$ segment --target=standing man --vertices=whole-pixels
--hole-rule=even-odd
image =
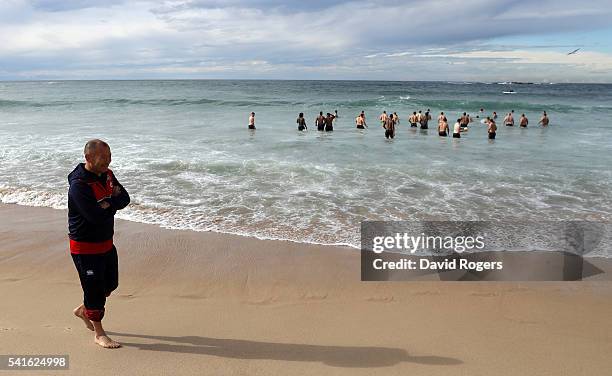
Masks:
[[[488,123],[488,130],[487,128],[488,134],[488,138],[491,139],[495,139],[496,135],[497,126],[494,120],[490,119]]]
[[[94,342],[105,348],[117,348],[122,346],[108,337],[103,329],[101,321],[104,316],[106,298],[118,287],[118,261],[116,248],[113,243],[114,225],[114,216],[117,210],[125,208],[130,202],[129,195],[108,167],[111,161],[111,153],[109,145],[103,141],[96,139],[87,142],[84,149],[85,163],[79,163],[67,177],[70,185],[68,193],[68,216],[70,247],[71,256],[76,267],[84,294],[83,303],[73,310],[74,314],[85,322],[86,327],[94,332]]]
[[[539,124],[540,124],[544,127],[548,126],[549,124],[549,119],[547,115],[546,111],[544,111],[542,117],[538,123]]]
[[[512,115],[512,113],[508,113],[504,119],[504,124],[507,126],[514,126],[514,119]]]
[[[299,113],[296,123],[298,124],[298,131],[303,131],[307,129],[306,121],[305,120],[304,115],[303,113]]]
[[[454,125],[453,136],[453,138],[461,138],[460,133],[462,131],[461,124],[461,119],[460,117]]]
[[[387,111],[383,111],[383,112],[379,117],[380,123],[381,121],[381,125],[384,129],[388,116],[386,112]]]
[[[444,112],[441,112],[438,118],[438,124],[440,124],[442,122],[447,122],[447,119],[445,115],[444,116]]]
[[[522,128],[526,128],[528,124],[528,118],[524,115],[526,114],[522,114],[520,118],[519,126]]]
[[[327,116],[324,121],[325,121],[325,129],[323,129],[327,132],[333,131],[333,127],[334,115],[327,113]]]
[[[322,111],[320,111],[319,115],[316,119],[315,122],[318,131],[324,131],[325,125],[325,118]]]
[[[463,114],[460,118],[460,127],[463,128],[467,128],[469,123],[469,117],[466,112],[463,112]]]
[[[358,129],[365,129],[366,125],[363,113],[357,117],[355,121],[357,130]]]
[[[249,117],[248,129],[255,130],[255,113],[253,112],[252,111]]]
[[[411,128],[416,128],[417,126],[417,114],[415,110],[411,116],[410,116],[408,120],[410,124]]]
[[[448,136],[448,128],[447,118],[444,116],[445,117],[441,118],[439,123],[438,124],[438,128],[439,136],[446,137]]]
[[[395,122],[393,118],[393,116],[388,116],[385,121],[385,122],[383,126],[385,129],[385,137],[388,139],[392,139],[394,138],[395,130]]]
[[[428,108],[428,110],[425,114],[421,116],[421,118],[420,125],[421,123],[420,129],[428,129],[428,121],[431,120],[431,116],[429,110]]]

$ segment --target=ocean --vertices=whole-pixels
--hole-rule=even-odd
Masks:
[[[64,81],[0,82],[0,202],[59,208],[67,208],[67,174],[83,159],[82,148],[89,138],[102,138],[110,144],[112,151],[111,169],[132,196],[132,204],[117,217],[177,229],[212,231],[309,243],[360,246],[360,222],[366,220],[506,220],[510,221],[569,220],[609,221],[612,217],[612,121],[612,84],[519,84],[430,82],[200,80],[143,81]],[[460,139],[438,137],[435,118],[444,110],[451,127],[459,114],[465,111],[475,117],[480,108],[499,114],[497,139],[489,142],[485,126],[476,121]],[[383,110],[400,114],[395,140],[387,141],[377,119]],[[428,131],[410,129],[407,119],[411,112],[431,109],[433,120]],[[339,114],[333,133],[317,132],[313,122],[318,112],[335,112]],[[530,119],[529,128],[504,127],[501,118],[513,109],[516,121],[522,112]],[[354,119],[363,109],[369,129],[355,130]],[[297,132],[296,117],[304,111],[309,131]],[[547,129],[536,126],[542,111],[547,111],[552,121]],[[257,131],[246,130],[250,111],[255,111]],[[516,94],[502,94],[512,88]]]

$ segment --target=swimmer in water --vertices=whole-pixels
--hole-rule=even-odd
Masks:
[[[539,124],[540,124],[544,127],[548,126],[549,124],[549,119],[547,115],[546,111],[544,111],[542,117],[538,123]]]
[[[327,113],[327,116],[324,121],[325,125],[325,130],[326,132],[330,132],[333,131],[333,127],[334,115]]]
[[[412,115],[411,114],[408,120],[410,124],[411,128],[416,128],[417,126],[417,114],[415,110]]]
[[[459,120],[460,126],[462,128],[467,128],[468,125],[470,121],[469,117],[465,111],[462,116],[461,116]]]
[[[324,131],[325,123],[325,116],[324,118],[322,110],[317,118],[316,118],[315,122],[318,131]]]
[[[379,116],[379,119],[381,123],[381,127],[385,128],[386,121],[388,117],[386,111],[382,111],[384,112]]]
[[[441,112],[438,118],[438,123],[442,122],[443,121],[447,121],[446,116],[445,117],[444,112]]]
[[[365,129],[366,126],[365,122],[364,115],[362,112],[355,120],[357,130],[358,129]]]
[[[454,125],[453,134],[453,138],[461,138],[460,134],[461,130],[461,117],[459,120],[458,118],[456,122]]]
[[[299,115],[297,119],[298,129],[299,131],[303,131],[307,129],[305,118],[303,113],[299,113]]]
[[[392,139],[394,138],[395,130],[395,121],[394,121],[392,116],[389,116],[385,121],[384,127],[385,131],[385,137],[388,139]]]
[[[514,126],[514,119],[512,115],[512,113],[508,113],[504,119],[504,124],[507,126]]]
[[[491,139],[495,139],[497,127],[494,120],[490,119],[489,123],[488,124],[488,130],[487,128],[488,134],[488,138]]]
[[[526,114],[522,114],[519,121],[519,126],[522,128],[526,128],[528,124],[528,118],[524,115]]]
[[[438,125],[438,130],[439,136],[446,137],[448,136],[448,125],[446,117],[444,116],[440,121]]]
[[[255,113],[253,112],[252,111],[249,117],[248,124],[248,129],[253,130],[255,130]]]
[[[431,120],[431,116],[429,110],[425,113],[425,114],[421,116],[421,120],[420,122],[421,126],[420,129],[428,129],[428,121]]]

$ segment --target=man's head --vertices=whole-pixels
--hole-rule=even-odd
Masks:
[[[109,164],[111,163],[111,151],[109,145],[104,141],[97,139],[92,139],[86,143],[84,150],[84,154],[86,162],[85,166],[87,170],[97,174],[101,174],[107,172]]]

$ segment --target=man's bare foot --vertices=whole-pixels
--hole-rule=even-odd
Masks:
[[[117,348],[121,347],[121,344],[111,339],[106,335],[102,335],[96,335],[95,338],[95,343],[105,348]]]
[[[94,331],[94,329],[93,325],[89,319],[84,315],[84,307],[81,303],[81,305],[73,310],[73,312],[75,315],[83,320],[88,330]]]

